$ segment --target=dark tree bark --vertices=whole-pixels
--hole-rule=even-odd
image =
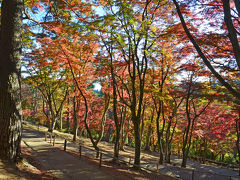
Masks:
[[[156,109],[153,109],[151,116],[151,120],[149,124],[148,123],[148,128],[146,138],[145,150],[148,151],[150,151],[150,147],[151,135],[153,133],[153,129],[152,125],[154,117],[155,111],[154,110]]]
[[[141,117],[141,135],[140,133],[141,137],[141,141],[142,141],[144,130],[145,125],[144,121],[145,109],[146,105],[144,103]]]
[[[119,120],[117,114],[117,109],[118,105],[117,98],[117,85],[114,72],[113,61],[112,53],[113,52],[109,52],[111,59],[111,74],[112,78],[113,94],[113,113],[116,131],[116,138],[114,144],[114,155],[113,159],[114,161],[118,161],[119,156],[119,152],[120,142],[119,144],[120,136],[120,131],[121,123],[120,125]],[[112,47],[111,50],[112,51]]]
[[[1,16],[0,53],[0,125],[0,158],[15,161],[20,157],[21,127],[21,102],[20,73],[20,66],[21,46],[22,42],[21,38],[22,28],[22,13],[24,5],[22,0],[3,0],[1,10]]]
[[[120,135],[120,150],[124,151],[125,139],[126,135],[124,134],[126,134],[124,128],[126,116],[127,111],[127,107],[126,104],[123,108],[122,106],[121,115],[121,120]]]

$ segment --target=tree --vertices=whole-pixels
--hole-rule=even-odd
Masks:
[[[127,74],[127,78],[123,79],[118,75],[115,77],[122,86],[128,98],[123,98],[119,92],[117,92],[120,97],[120,101],[128,107],[131,113],[131,119],[134,129],[135,151],[134,166],[138,169],[140,164],[141,144],[141,122],[143,115],[145,82],[148,68],[152,59],[150,55],[156,42],[158,36],[157,33],[164,31],[164,29],[159,30],[154,24],[157,20],[161,19],[159,15],[164,16],[167,12],[161,12],[160,7],[166,5],[161,1],[115,1],[110,3],[107,1],[105,7],[109,9],[110,14],[107,18],[111,19],[111,28],[109,28],[104,24],[105,30],[111,33],[109,38],[113,38],[116,51],[115,55],[118,55],[118,60],[114,60],[122,66],[122,71]]]
[[[200,71],[201,69],[197,66],[194,64],[190,63],[188,64],[184,64],[182,68],[185,69],[188,75],[188,80],[186,84],[185,82],[182,89],[186,89],[185,102],[184,106],[185,106],[184,118],[182,118],[187,120],[180,125],[184,125],[182,138],[183,140],[182,151],[183,155],[182,160],[182,167],[186,167],[187,159],[192,142],[193,131],[194,131],[196,121],[211,103],[211,99],[208,97],[208,93],[204,89],[205,87],[203,82],[198,82],[197,83],[196,78],[198,78],[200,73],[195,73]]]
[[[220,74],[218,72],[210,62],[210,60],[201,48],[199,44],[195,39],[191,33],[185,21],[178,2],[175,0],[173,0],[174,3],[182,25],[186,34],[191,42],[195,48],[198,54],[201,58],[205,64],[212,73],[219,81],[232,95],[238,99],[240,99],[240,95],[239,91],[236,90],[233,84],[231,84]],[[226,25],[228,37],[231,45],[231,52],[233,55],[234,60],[237,67],[236,69],[239,70],[240,66],[240,49],[239,40],[237,35],[239,32],[238,33],[238,28],[233,25],[235,24],[233,20],[232,21],[231,9],[233,8],[231,8],[229,0],[222,0],[221,3],[216,1],[214,5],[222,6],[221,12],[222,11],[223,12],[225,25]],[[235,19],[239,19],[240,15],[239,1],[234,1],[235,6],[237,11],[237,18]]]
[[[64,103],[67,97],[69,89],[65,82],[68,80],[68,74],[69,74],[68,70],[64,70],[63,65],[59,65],[59,64],[55,62],[55,59],[50,52],[54,51],[51,46],[44,47],[48,45],[46,43],[43,39],[41,42],[44,48],[33,51],[27,55],[25,55],[25,62],[24,62],[27,67],[30,76],[25,79],[27,83],[34,87],[38,89],[42,96],[43,102],[43,112],[48,120],[48,131],[51,132],[54,130],[58,119],[60,119],[60,115],[62,111]]]
[[[21,50],[22,18],[22,13],[24,5],[22,0],[3,0],[1,10],[1,19],[0,50],[0,112],[0,158],[15,161],[20,157],[21,149],[20,150],[21,134],[21,102],[20,75],[20,64]]]

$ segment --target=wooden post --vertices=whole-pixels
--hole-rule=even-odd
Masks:
[[[40,125],[38,123],[38,130],[39,132]]]
[[[65,138],[64,145],[64,151],[66,151],[67,141]]]
[[[101,168],[102,160],[102,152],[100,152],[99,167],[100,168]]]
[[[53,137],[53,147],[55,144],[55,134]]]
[[[194,180],[194,169],[192,172],[192,180]]]
[[[156,171],[158,174],[159,168],[159,163],[157,161],[156,167]]]
[[[52,143],[52,133],[50,133],[50,143]]]
[[[47,133],[45,131],[45,141],[47,141]]]

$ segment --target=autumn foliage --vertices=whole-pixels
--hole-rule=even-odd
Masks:
[[[159,151],[159,163],[170,162],[170,155],[175,152],[184,156],[182,166],[186,166],[188,155],[219,160],[225,155],[227,161],[235,162],[240,159],[236,155],[239,144],[239,124],[239,98],[215,76],[211,74],[196,47],[201,49],[207,59],[221,76],[234,91],[239,92],[239,70],[237,58],[232,39],[227,34],[229,30],[224,19],[224,12],[222,1],[215,0],[181,1],[179,7],[184,18],[186,26],[197,44],[196,46],[186,33],[175,7],[177,1],[115,1],[101,0],[97,1],[51,0],[45,1],[35,0],[26,2],[28,15],[33,18],[35,13],[41,16],[40,22],[30,19],[26,24],[24,40],[27,48],[22,63],[28,74],[23,78],[24,112],[25,119],[33,120],[41,124],[48,125],[50,132],[54,129],[71,132],[77,137],[86,136],[90,137],[94,147],[98,149],[98,142],[102,140],[115,142],[115,161],[118,157],[118,151],[126,145],[135,147],[135,166],[139,166],[141,149]],[[230,1],[231,18],[235,31],[239,33],[239,6]],[[31,26],[32,22],[38,26],[38,32]],[[95,85],[101,88],[96,90]],[[239,44],[239,35],[237,39]]]

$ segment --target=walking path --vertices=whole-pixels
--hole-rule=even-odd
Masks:
[[[56,178],[61,179],[72,180],[76,179],[99,180],[97,179],[111,180],[115,179],[115,178],[103,172],[99,169],[95,167],[85,163],[77,158],[63,151],[58,148],[54,147],[48,143],[44,141],[42,134],[41,137],[38,131],[28,129],[24,129],[23,132],[23,142],[31,149],[33,153],[32,156],[36,157],[42,167],[49,173],[53,174]]]

